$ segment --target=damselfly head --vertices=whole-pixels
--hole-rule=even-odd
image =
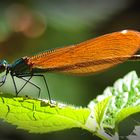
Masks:
[[[6,60],[2,60],[1,62],[0,60],[0,73],[4,72],[6,69],[8,64]]]

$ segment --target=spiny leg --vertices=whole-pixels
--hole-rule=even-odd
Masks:
[[[44,76],[45,75],[37,74],[33,74],[33,76],[38,76],[42,77],[45,83],[46,89],[47,87],[48,95],[48,97],[51,104],[52,102],[51,101],[51,97],[48,85],[46,80]]]
[[[2,78],[2,80],[0,82],[0,87],[5,83],[6,79],[6,75],[5,74]]]
[[[2,81],[0,81],[0,87],[5,83],[8,72],[7,70],[6,73],[3,77],[2,75]]]
[[[17,97],[18,93],[16,83],[13,75],[11,75],[13,82],[16,94]]]
[[[41,88],[32,82],[33,82],[29,81],[28,80],[22,77],[20,77],[20,79],[24,80],[24,81],[28,81],[31,85],[35,86],[39,90],[39,93],[38,93],[38,99],[40,97]],[[20,92],[23,88],[20,89]],[[19,77],[18,77],[19,78]]]
[[[31,75],[27,81],[27,79],[23,79],[25,81],[26,81],[23,86],[22,86],[18,92],[18,93],[28,84],[26,83],[31,83],[30,80],[32,77]],[[18,77],[16,78],[21,78],[22,79],[22,77]]]
[[[44,75],[39,74],[35,74],[27,73],[28,74],[17,75],[19,76],[15,75],[15,76],[19,78],[27,77],[32,76],[38,76],[42,77],[45,83],[48,93],[48,97],[51,103],[51,98],[49,88],[46,80],[44,76]],[[28,83],[26,80],[26,85]],[[17,90],[16,86],[15,87]],[[15,81],[13,82],[15,83]],[[13,84],[15,85],[17,84]],[[34,83],[33,85],[35,85]],[[29,81],[29,80],[28,79],[28,81]],[[36,87],[37,87],[37,86],[36,85]]]
[[[24,87],[25,87],[28,82],[30,83],[29,79],[30,80],[32,77],[31,75],[30,78],[27,80],[26,81],[24,85],[23,85],[19,91],[18,91],[16,83],[14,77],[16,75],[11,75],[13,82],[16,94],[17,97],[19,93]],[[18,78],[19,78],[19,77],[18,76]]]
[[[39,91],[38,95],[38,99],[40,96],[41,88],[32,82],[30,82],[30,81],[33,76],[31,73],[25,73],[27,74],[22,74],[17,76],[16,74],[16,77],[21,79],[27,82],[21,87],[21,90],[20,88],[19,92],[25,87],[27,83],[29,83],[36,87],[36,89],[37,87]],[[30,77],[28,80],[22,77]]]

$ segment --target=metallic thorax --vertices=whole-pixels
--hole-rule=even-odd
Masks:
[[[9,67],[11,74],[19,75],[22,74],[27,73],[31,73],[30,68],[30,67],[26,62],[26,57],[22,57],[24,58],[21,58],[15,61],[13,64],[9,65]]]

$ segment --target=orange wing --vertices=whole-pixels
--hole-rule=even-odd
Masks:
[[[136,31],[128,30],[124,30],[120,32],[116,32],[104,35],[97,38],[86,41],[79,44],[66,47],[57,49],[39,54],[32,57],[29,57],[27,62],[31,67],[31,69],[39,69],[43,71],[52,71],[69,73],[76,74],[87,74],[97,72],[111,67],[115,65],[124,61],[129,58],[136,52],[137,52],[140,47],[140,33]]]

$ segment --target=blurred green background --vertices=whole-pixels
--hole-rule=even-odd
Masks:
[[[21,0],[6,0],[4,1],[0,1],[0,59],[6,59],[10,63],[23,56],[31,56],[39,52],[54,48],[61,47],[78,43],[82,41],[108,33],[125,29],[131,29],[140,30],[140,0],[58,0],[47,0],[35,1],[31,0],[27,1]],[[123,76],[131,70],[136,70],[139,76],[140,71],[139,62],[126,62],[102,73],[82,77],[59,74],[45,74],[50,90],[52,98],[65,103],[86,107],[90,100],[102,93],[106,86],[112,86],[114,81]],[[15,127],[1,121],[0,126],[0,140],[24,140],[28,139],[33,140],[43,139],[52,140],[79,139],[84,140],[84,139],[88,140],[99,139],[88,132],[80,129],[75,129],[41,135],[39,134],[30,134],[27,132],[20,130],[16,130]],[[29,85],[19,94],[22,95],[28,94],[30,96],[37,97],[38,90]],[[0,90],[9,93],[14,93],[14,87],[9,76],[5,84]],[[40,78],[33,78],[33,81],[42,87],[42,92],[45,92],[45,86]],[[129,125],[127,133],[122,128],[122,135],[128,135],[129,131]],[[19,87],[21,86],[22,82],[21,80],[16,79]],[[42,98],[47,98],[47,94],[45,95],[41,94]],[[123,125],[130,124],[131,126],[130,120]]]

